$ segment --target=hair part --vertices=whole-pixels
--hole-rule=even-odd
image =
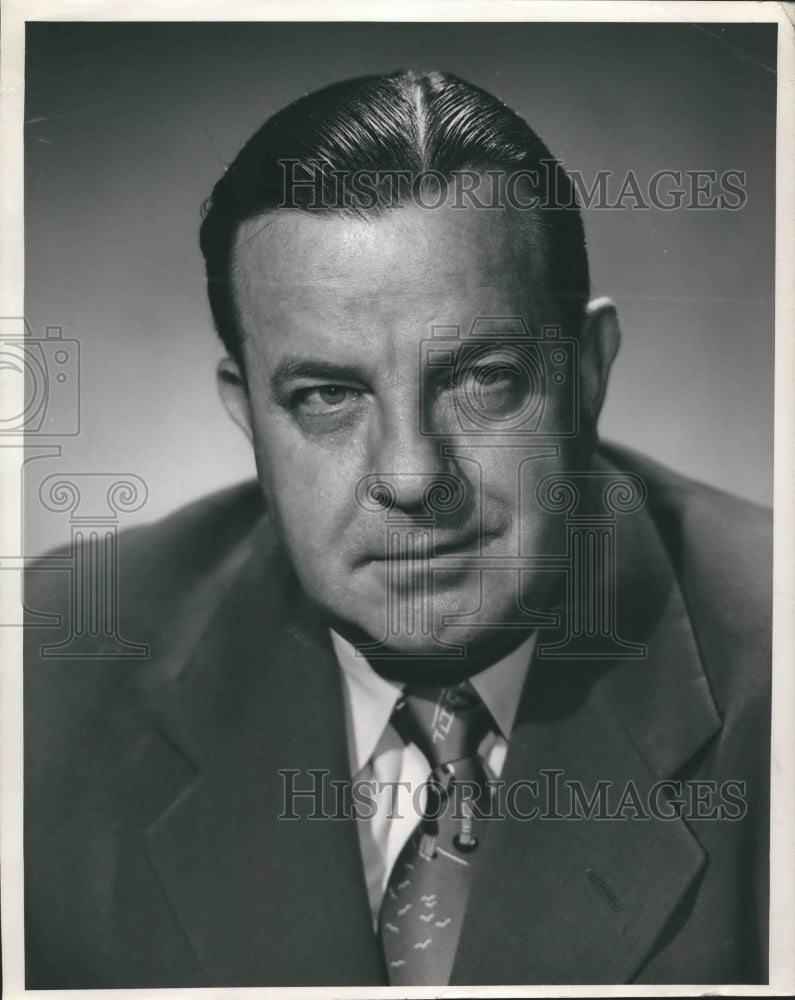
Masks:
[[[562,166],[522,118],[489,93],[450,74],[398,72],[387,76],[370,76],[338,83],[303,97],[276,113],[251,137],[217,183],[204,206],[199,242],[205,259],[208,295],[216,328],[231,358],[242,363],[241,334],[231,281],[235,240],[242,222],[276,211],[334,212],[373,218],[396,207],[394,202],[378,196],[374,205],[364,208],[349,187],[339,185],[339,177],[365,173],[386,176],[384,181],[374,185],[378,194],[394,193],[394,174],[434,176],[444,182],[465,171],[525,171],[539,177],[534,193],[539,204],[530,214],[542,246],[546,289],[558,306],[564,330],[572,336],[579,334],[589,293],[589,277],[584,232],[574,189]],[[292,200],[285,208],[285,163],[290,163],[295,175],[321,176],[322,196],[309,183],[295,187]]]

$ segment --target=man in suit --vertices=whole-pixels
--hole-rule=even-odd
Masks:
[[[259,483],[227,491],[121,537],[118,609],[125,634],[150,645],[139,665],[95,649],[80,660],[59,658],[51,635],[30,627],[26,669],[26,932],[29,988],[765,982],[770,619],[770,527],[765,512],[597,440],[596,426],[620,335],[608,300],[590,301],[583,227],[568,178],[527,124],[491,96],[451,76],[397,74],[347,82],[301,99],[266,122],[217,183],[201,226],[211,308],[229,357],[218,367],[221,396],[255,448]],[[70,574],[32,567],[27,605],[69,621]]]

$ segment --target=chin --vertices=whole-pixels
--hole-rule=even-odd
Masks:
[[[409,628],[403,618],[401,630],[389,630],[383,608],[379,608],[377,614],[361,616],[357,622],[347,629],[348,636],[372,662],[404,659],[427,662],[429,672],[476,664],[478,669],[496,661],[514,646],[525,640],[532,627],[493,627],[494,622],[516,622],[517,616],[515,609],[490,605],[478,608],[479,591],[475,590],[463,601],[460,594],[436,596],[433,603],[433,616],[421,623],[418,616]],[[445,624],[445,618],[451,615],[459,616],[470,609],[473,617],[454,623]]]
[[[434,636],[390,637],[395,641],[374,644],[360,643],[357,647],[377,672],[398,682],[426,686],[433,686],[457,683],[496,663],[527,638],[529,631],[524,629],[489,629],[469,626],[446,629]]]
[[[355,586],[323,601],[334,627],[373,661],[396,659],[427,660],[429,669],[476,661],[496,662],[506,652],[526,639],[535,624],[518,608],[515,570],[508,574],[491,573],[482,581],[480,572],[453,570],[434,571],[433,596],[422,600],[414,591],[398,590],[390,593],[382,578],[370,572],[360,574]],[[547,602],[541,598],[528,606],[539,607]],[[528,590],[539,591],[538,580]]]

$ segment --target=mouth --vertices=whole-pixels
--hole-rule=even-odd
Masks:
[[[433,557],[449,555],[468,554],[479,549],[481,544],[485,545],[489,536],[478,532],[477,534],[465,536],[461,538],[444,541],[436,542],[433,547]]]
[[[421,561],[433,562],[438,558],[453,556],[464,556],[479,552],[487,546],[490,540],[496,536],[497,532],[480,531],[455,537],[444,537],[434,540],[432,547],[417,540],[412,548],[404,543],[391,552],[372,553],[363,561],[380,564],[409,562],[415,564]]]

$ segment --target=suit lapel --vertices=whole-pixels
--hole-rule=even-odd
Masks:
[[[645,511],[628,518],[619,540],[633,567],[617,581],[620,637],[647,645],[646,659],[602,665],[581,661],[545,663],[538,658],[531,668],[503,775],[506,787],[526,779],[539,781],[539,795],[519,794],[516,801],[523,813],[540,803],[543,815],[535,819],[494,821],[487,831],[451,983],[629,983],[653,952],[669,920],[698,878],[705,862],[704,850],[681,819],[555,819],[572,811],[566,781],[579,781],[590,798],[598,781],[609,781],[608,813],[614,814],[625,789],[632,784],[644,809],[654,781],[674,774],[721,726],[705,678],[682,596],[653,523]],[[557,781],[558,803],[549,808],[545,789]]]
[[[169,740],[177,738],[197,767],[197,775],[148,830],[148,849],[162,885],[210,983],[228,986],[366,984],[383,982],[380,957],[373,934],[355,826],[350,820],[318,821],[278,818],[290,812],[308,816],[320,796],[286,800],[286,788],[307,789],[316,777],[324,798],[322,809],[335,809],[333,781],[349,780],[343,696],[338,672],[328,643],[305,612],[292,575],[277,553],[265,558],[261,548],[240,575],[190,659],[161,701],[160,724]]]

